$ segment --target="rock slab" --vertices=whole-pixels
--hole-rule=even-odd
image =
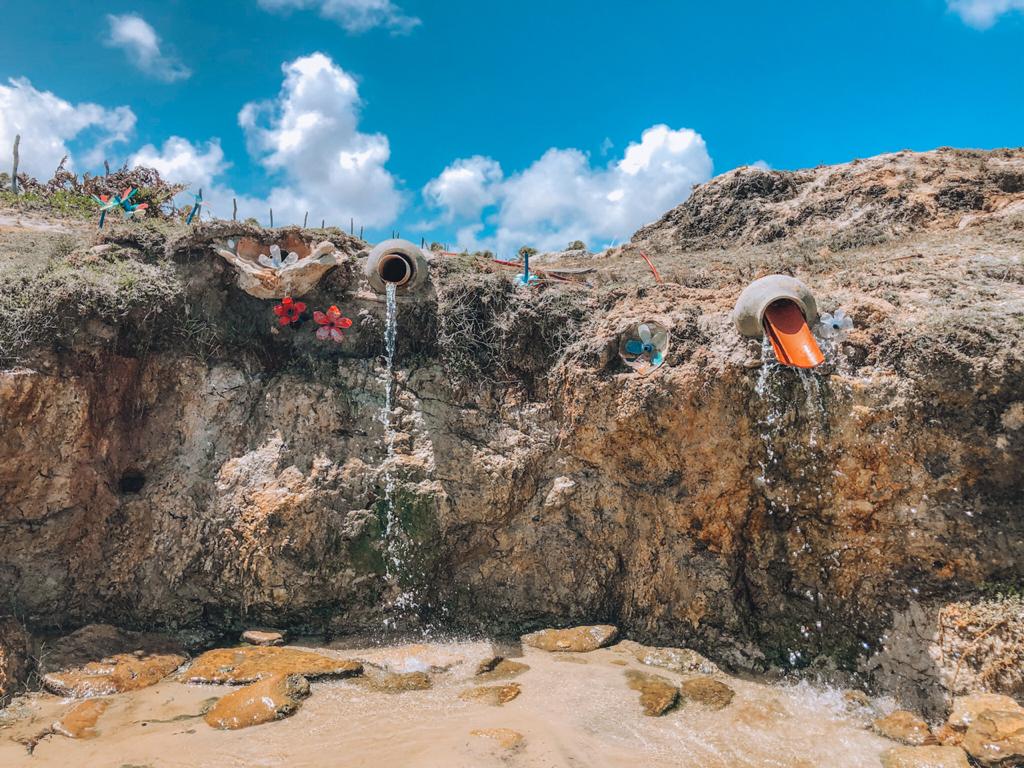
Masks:
[[[521,640],[523,644],[550,652],[589,652],[606,646],[614,642],[618,635],[618,631],[615,626],[607,625],[593,625],[562,629],[548,629],[542,630],[522,636]]]
[[[348,660],[333,658],[322,654],[291,648],[250,646],[237,648],[211,650],[198,657],[182,675],[183,681],[192,683],[249,684],[268,676],[298,674],[308,679],[350,677],[363,674],[362,664]]]
[[[656,717],[663,715],[675,706],[679,699],[679,689],[670,681],[658,675],[631,670],[627,670],[625,674],[629,687],[640,693],[640,703],[646,716]]]
[[[225,730],[235,730],[281,719],[294,714],[300,706],[302,700],[310,695],[309,683],[303,676],[295,674],[275,674],[236,690],[221,698],[204,716],[205,721],[212,727]]]
[[[173,654],[148,654],[139,652],[132,654],[120,654],[77,667],[43,675],[42,681],[45,688],[60,695],[81,698],[110,695],[136,690],[156,684],[173,672],[186,661],[184,656]]]
[[[882,768],[970,768],[965,752],[958,747],[940,746],[902,746],[891,748],[881,756]]]

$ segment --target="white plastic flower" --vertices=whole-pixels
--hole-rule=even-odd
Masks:
[[[823,338],[827,339],[840,337],[848,331],[853,329],[854,325],[853,320],[843,309],[838,309],[833,313],[824,313],[819,316],[819,335]]]
[[[270,256],[263,254],[258,255],[258,261],[262,266],[276,270],[280,270],[285,267],[295,264],[299,258],[297,252],[290,252],[286,257],[282,259],[281,248],[276,244],[270,246]]]

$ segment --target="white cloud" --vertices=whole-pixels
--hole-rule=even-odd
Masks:
[[[1000,16],[1015,11],[1024,11],[1024,0],[948,0],[948,8],[961,16],[964,22],[979,29],[987,29],[994,25]]]
[[[275,210],[275,221],[302,221],[304,212],[342,224],[353,216],[357,225],[380,226],[392,223],[404,203],[395,178],[385,167],[391,153],[388,138],[382,134],[369,134],[358,131],[359,111],[362,104],[355,80],[323,53],[315,53],[284,64],[285,81],[276,101],[247,103],[239,113],[239,122],[245,133],[250,151],[269,172],[278,176],[284,182],[272,191],[266,203]]]
[[[162,51],[160,39],[153,27],[140,16],[134,14],[114,15],[107,15],[109,27],[109,35],[105,42],[106,46],[123,49],[133,66],[155,78],[167,82],[172,82],[190,77],[192,72],[177,58]]]
[[[441,209],[448,218],[464,222],[459,233],[461,247],[491,247],[507,255],[526,243],[545,250],[563,249],[571,240],[581,239],[593,246],[629,236],[636,229],[687,198],[693,185],[709,179],[713,165],[701,135],[689,129],[674,130],[665,125],[656,125],[644,131],[639,142],[630,143],[620,159],[602,168],[593,168],[587,155],[576,149],[551,149],[525,170],[504,179],[499,165],[489,158],[477,157],[456,161],[423,189],[427,202]],[[494,215],[484,216],[484,208],[493,203],[498,207]],[[485,226],[493,229],[492,236],[483,236]]]
[[[406,34],[422,23],[420,19],[405,15],[402,10],[389,0],[258,0],[260,6],[271,11],[285,11],[295,9],[317,8],[321,16],[335,21],[350,33],[362,33],[376,27],[383,27],[395,34]]]
[[[91,103],[72,104],[50,92],[37,90],[26,78],[11,78],[6,85],[0,84],[0,149],[6,156],[12,146],[16,134],[21,134],[19,171],[47,180],[63,157],[71,154],[68,143],[74,141],[90,145],[86,158],[91,165],[102,161],[104,153],[112,144],[125,141],[135,128],[136,117],[130,108],[123,106],[110,109]],[[69,158],[69,167],[74,167],[73,158]]]
[[[154,168],[166,179],[174,182],[186,184],[191,188],[209,188],[213,186],[214,178],[223,172],[227,167],[219,140],[215,138],[204,145],[194,145],[182,137],[172,136],[164,142],[163,147],[159,149],[150,144],[143,147],[136,152],[129,161],[131,166],[139,165]]]
[[[478,216],[483,209],[494,204],[497,200],[498,186],[504,176],[499,163],[493,159],[477,155],[469,158],[457,160],[445,169],[439,176],[428,183],[423,190],[424,195],[430,205],[443,210],[447,221]]]

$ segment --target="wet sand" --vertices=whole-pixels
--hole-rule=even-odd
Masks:
[[[637,669],[680,682],[684,676],[640,664],[628,655],[607,648],[584,654],[554,654],[525,647],[518,659],[531,667],[513,680],[523,688],[517,699],[500,706],[460,699],[458,694],[472,686],[477,663],[495,651],[489,642],[474,642],[368,649],[317,649],[333,655],[375,663],[400,672],[427,671],[433,679],[432,689],[389,694],[374,691],[354,680],[312,681],[312,695],[295,715],[283,720],[236,731],[213,730],[199,715],[206,702],[234,690],[232,686],[185,684],[171,678],[147,689],[111,697],[95,726],[95,738],[75,740],[56,734],[42,738],[31,755],[19,741],[39,734],[71,707],[72,701],[47,694],[31,694],[18,699],[0,721],[0,766],[203,768],[265,767],[412,768],[487,768],[491,766],[521,766],[525,768],[778,768],[878,768],[880,754],[894,744],[865,730],[865,720],[848,710],[841,692],[802,684],[792,686],[766,685],[720,676],[737,694],[730,705],[718,712],[690,703],[657,718],[643,716],[636,692],[628,687],[624,670]],[[523,735],[523,743],[509,749],[496,738],[470,734],[478,729],[511,729]]]

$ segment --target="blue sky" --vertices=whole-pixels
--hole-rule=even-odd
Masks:
[[[216,214],[230,214],[230,197],[238,196],[243,212],[264,218],[273,204],[277,224],[310,212],[311,221],[363,222],[374,238],[400,232],[508,252],[527,242],[549,248],[578,237],[596,245],[620,239],[685,198],[692,184],[740,165],[761,162],[785,170],[905,149],[925,150],[945,145],[986,148],[1024,145],[1024,0],[705,1],[476,3],[460,0],[237,0],[200,4],[175,0],[97,3],[54,0],[46,5],[4,0],[5,27],[19,31],[0,46],[0,147],[22,132],[23,166],[45,177],[66,150],[78,171],[129,160],[147,160],[174,178],[204,186]]]

